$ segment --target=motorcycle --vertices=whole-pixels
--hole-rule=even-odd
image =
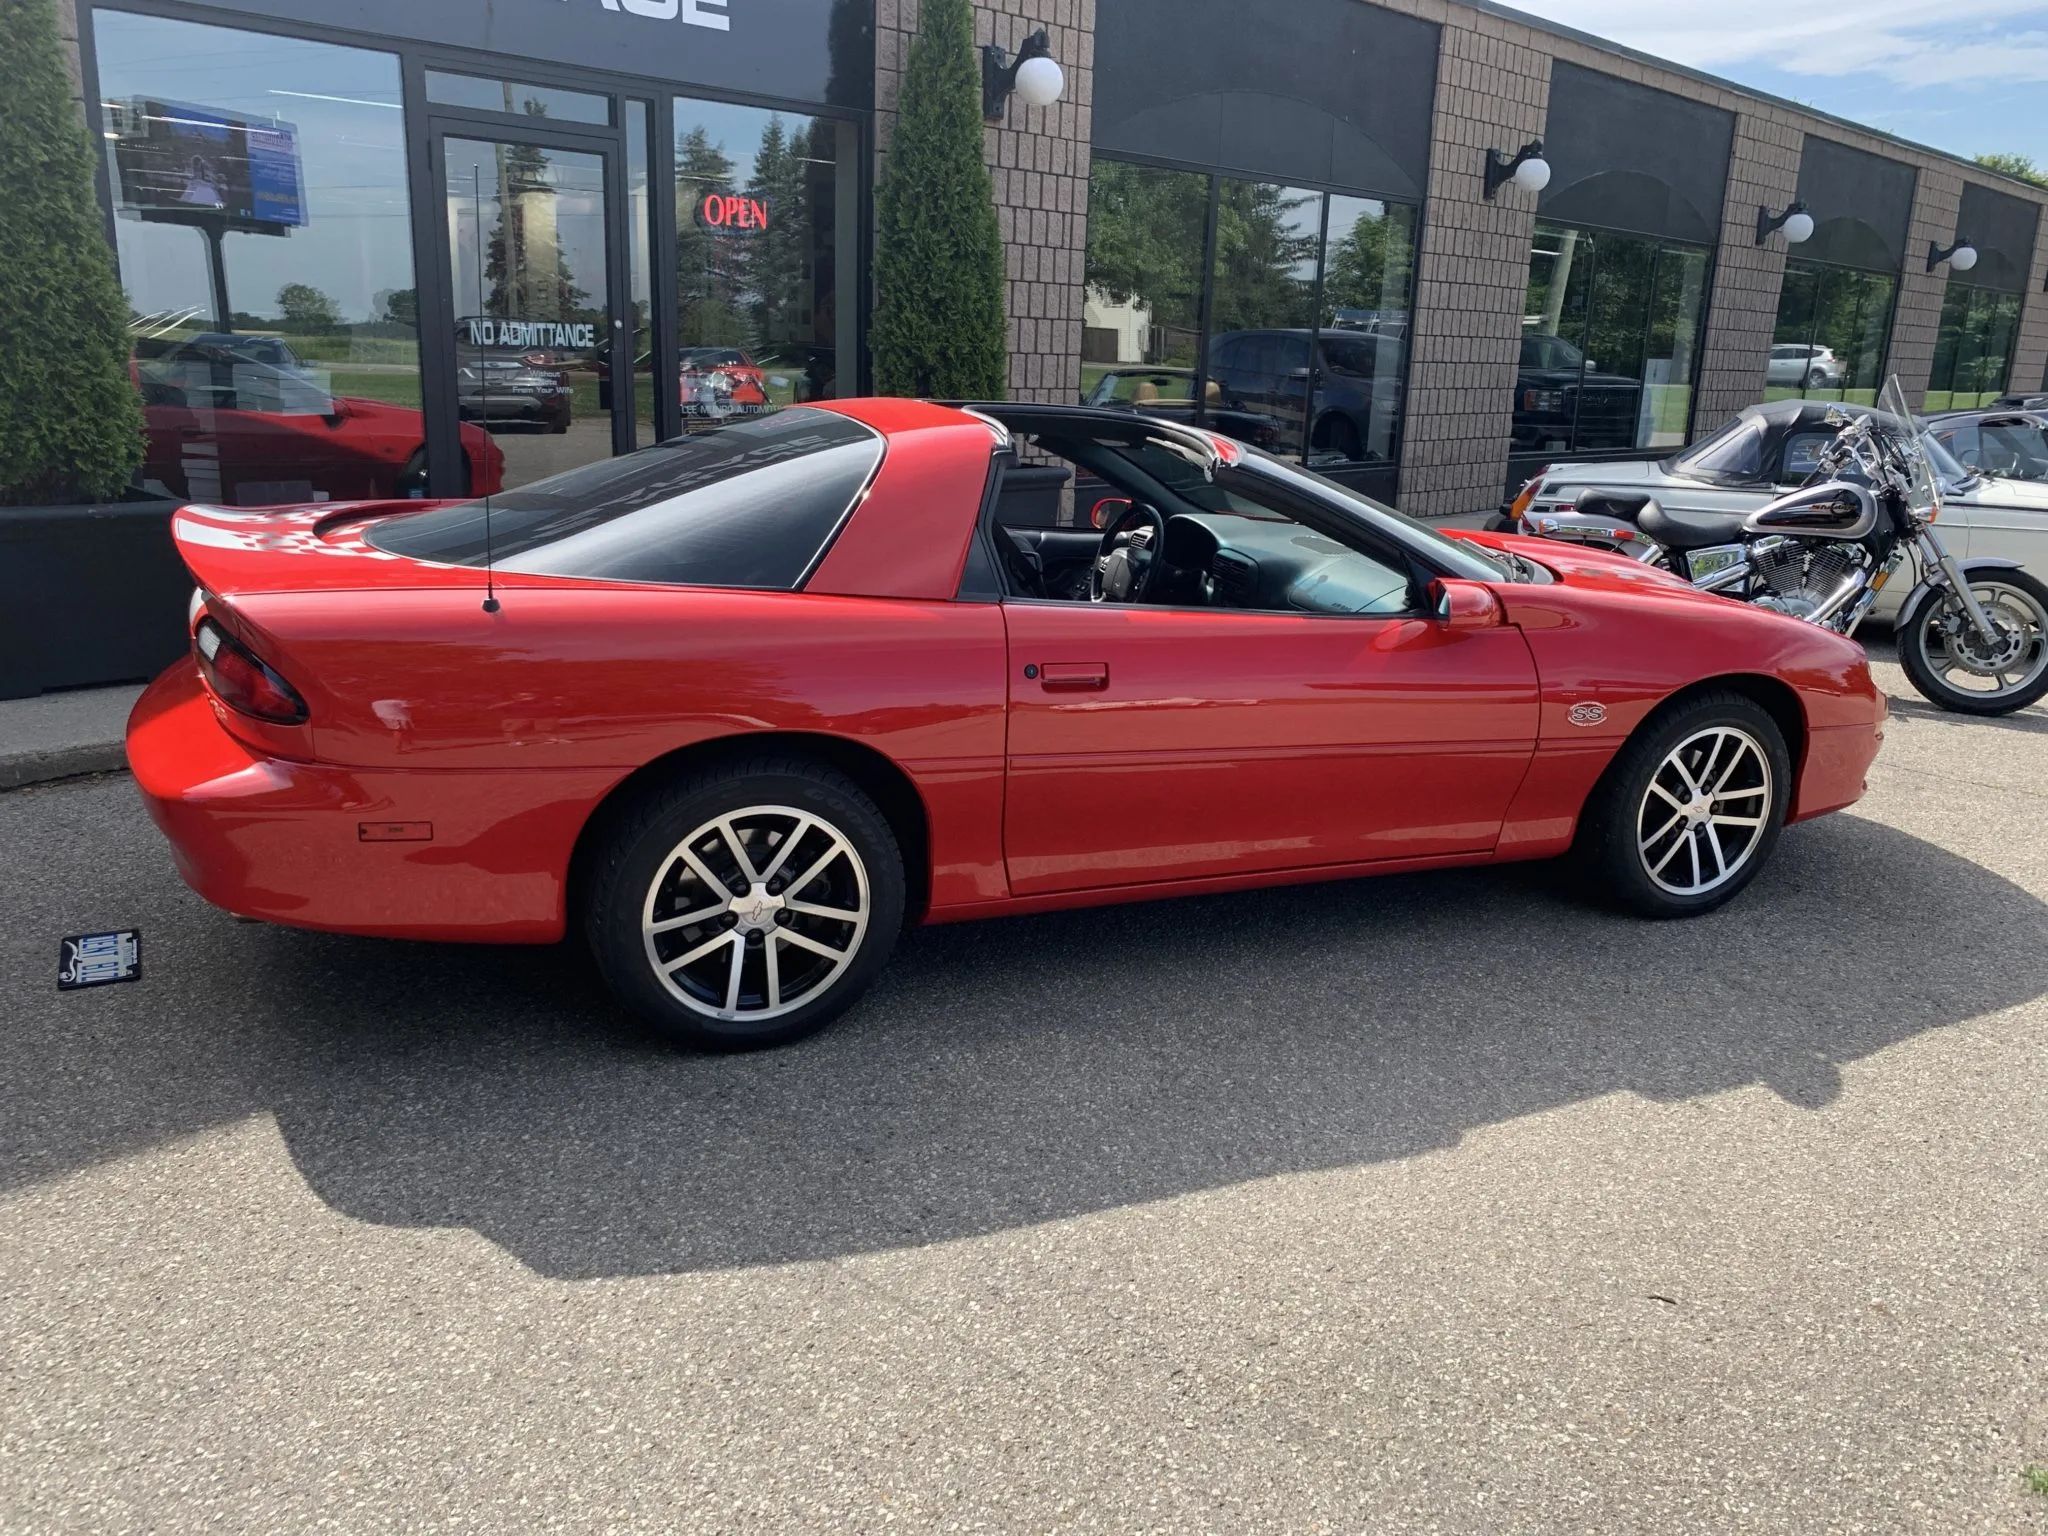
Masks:
[[[1910,681],[1928,699],[1949,711],[2002,716],[2048,695],[2048,586],[2009,559],[1955,560],[1937,532],[1941,487],[1922,433],[1894,376],[1868,414],[1832,407],[1826,419],[1837,431],[1801,487],[1748,514],[1667,513],[1653,497],[1589,492],[1568,512],[1547,513],[1522,529],[1540,537],[1603,546],[1683,576],[1699,588],[1764,607],[1852,636],[1888,582],[1917,565],[1919,580],[1902,607],[1895,625],[1900,661]]]

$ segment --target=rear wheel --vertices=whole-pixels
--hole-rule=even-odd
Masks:
[[[619,999],[659,1032],[680,1043],[709,1049],[748,1049],[787,1043],[817,1030],[847,1008],[880,973],[902,924],[906,888],[901,856],[886,819],[849,779],[823,766],[790,759],[758,759],[691,776],[646,797],[609,829],[584,900],[584,929],[602,974]]]
[[[1789,802],[1791,764],[1782,734],[1772,717],[1749,697],[1718,690],[1678,702],[1646,721],[1612,763],[1583,814],[1577,854],[1600,895],[1624,909],[1655,919],[1696,915],[1726,904],[1755,877],[1775,846]]]

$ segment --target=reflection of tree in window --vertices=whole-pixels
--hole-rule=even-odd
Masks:
[[[569,319],[583,308],[589,295],[577,285],[565,252],[559,220],[559,206],[548,151],[529,143],[494,145],[499,191],[497,224],[485,250],[485,280],[488,286],[487,312],[501,318]],[[529,115],[541,116],[536,103],[528,102]]]
[[[1188,172],[1163,171],[1104,159],[1095,161],[1091,172],[1086,284],[1112,306],[1129,306],[1145,315],[1144,355],[1138,361],[1192,368],[1195,362],[1209,178]]]
[[[1212,299],[1212,334],[1247,328],[1305,326],[1310,324],[1319,222],[1316,195],[1272,184],[1224,180],[1219,189],[1216,236],[1215,284]]]
[[[676,240],[679,340],[685,345],[712,343],[741,334],[740,304],[744,275],[731,260],[731,240],[697,221],[697,212],[707,195],[731,193],[734,164],[701,126],[693,126],[678,137],[676,148],[677,201]]]
[[[2019,295],[1963,284],[1951,277],[1945,294],[1927,403],[1929,409],[1969,407],[1986,404],[2003,392],[2020,308]]]

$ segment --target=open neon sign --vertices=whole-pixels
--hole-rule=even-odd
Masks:
[[[765,230],[769,224],[769,213],[766,203],[761,199],[731,194],[714,192],[706,195],[697,206],[696,217],[699,223],[707,228],[742,230]]]

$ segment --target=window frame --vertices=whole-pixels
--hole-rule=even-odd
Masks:
[[[1583,385],[1574,391],[1569,443],[1565,449],[1515,452],[1511,444],[1510,459],[1566,456],[1574,458],[1635,457],[1654,452],[1680,453],[1693,438],[1700,397],[1699,379],[1703,366],[1719,254],[1718,248],[1637,230],[1543,218],[1540,213],[1531,234],[1532,242],[1542,228],[1592,235],[1591,272],[1587,280],[1586,300],[1578,334],[1548,333],[1578,350],[1582,379],[1590,331],[1599,295],[1602,236],[1648,243],[1653,251],[1648,290],[1650,302],[1645,306],[1635,338],[1644,364],[1648,361],[1658,293],[1667,253],[1674,250],[1704,256],[1699,305],[1694,317],[1695,329],[1691,372],[1684,382],[1688,392],[1686,416],[1678,444],[1587,448],[1579,444],[1580,414],[1586,392]],[[1531,262],[1525,265],[1522,310],[1526,316],[1529,276],[1536,253],[1532,243]],[[1635,383],[1644,391],[1651,387],[1639,374]],[[1510,409],[1519,398],[1519,384],[1510,396]]]

